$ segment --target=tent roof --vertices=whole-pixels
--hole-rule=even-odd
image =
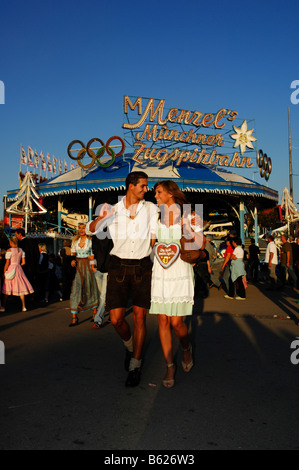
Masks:
[[[139,170],[145,171],[149,178],[149,190],[153,187],[156,182],[165,179],[172,179],[176,181],[179,186],[183,191],[202,192],[207,192],[231,195],[250,195],[265,198],[278,203],[278,192],[266,186],[257,183],[240,175],[231,172],[223,168],[187,162],[182,162],[179,167],[170,165],[158,168],[157,164],[150,161],[144,164],[137,164],[131,158],[133,154],[127,154],[122,158],[117,159],[112,166],[106,168],[101,167],[96,164],[88,170],[84,170],[79,166],[74,169],[36,186],[37,193],[41,196],[51,196],[74,193],[88,193],[93,192],[125,189],[125,181],[126,177],[130,171]],[[6,192],[8,200],[14,200],[18,190]]]

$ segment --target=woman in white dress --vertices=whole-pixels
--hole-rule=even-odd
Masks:
[[[156,244],[152,278],[150,314],[158,314],[159,335],[163,352],[167,367],[167,372],[162,384],[168,389],[174,386],[175,366],[173,362],[172,339],[171,327],[182,345],[183,353],[182,367],[185,372],[189,372],[193,366],[192,346],[189,339],[187,326],[184,321],[184,316],[192,314],[194,299],[194,275],[192,265],[185,262],[178,256],[174,262],[165,268],[157,253],[159,244],[164,243],[171,246],[175,244],[180,246],[180,241],[182,234],[182,227],[196,238],[196,242],[201,246],[202,242],[201,236],[193,232],[188,219],[183,216],[183,207],[187,202],[184,194],[173,181],[166,180],[156,184],[154,188],[156,200],[161,212],[161,216],[158,223]]]

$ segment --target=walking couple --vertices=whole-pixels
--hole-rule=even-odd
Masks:
[[[86,228],[88,235],[97,235],[108,225],[113,244],[110,254],[106,300],[106,310],[110,312],[110,320],[126,347],[125,366],[128,373],[125,386],[136,386],[140,383],[142,349],[146,332],[146,313],[158,314],[159,334],[167,368],[163,384],[167,388],[174,386],[175,368],[173,359],[171,326],[180,341],[183,350],[182,365],[184,371],[189,372],[193,365],[192,349],[183,316],[192,314],[194,291],[194,279],[192,265],[181,260],[179,256],[169,268],[165,269],[155,255],[153,265],[150,257],[156,240],[160,243],[180,245],[182,228],[196,237],[197,243],[202,244],[202,237],[197,233],[193,233],[188,218],[184,216],[183,207],[187,202],[176,183],[168,180],[156,184],[154,190],[158,207],[154,204],[143,199],[147,191],[148,177],[146,173],[137,171],[129,174],[126,180],[126,196],[113,207],[107,204],[103,205],[99,215],[95,220],[88,223]],[[125,317],[126,307],[130,298],[132,302],[134,327],[133,336]]]

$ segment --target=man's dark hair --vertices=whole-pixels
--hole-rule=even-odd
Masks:
[[[140,178],[141,179],[148,179],[148,175],[145,173],[141,171],[135,171],[128,174],[126,180],[126,192],[129,188],[129,184],[137,185]]]
[[[15,233],[19,234],[23,237],[25,237],[25,230],[23,228],[20,228],[16,229]]]
[[[234,237],[233,240],[238,246],[243,244],[242,243],[242,242],[240,237]]]

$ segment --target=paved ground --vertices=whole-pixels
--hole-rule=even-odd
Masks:
[[[18,311],[18,305],[12,298],[6,312],[0,316],[0,338],[5,344],[5,365],[0,365],[1,388],[0,415],[0,449],[54,449],[103,450],[109,452],[115,450],[176,450],[233,449],[299,449],[299,365],[291,363],[291,343],[299,333],[298,295],[287,288],[281,291],[269,292],[262,286],[249,285],[245,302],[223,299],[224,292],[212,289],[208,298],[198,303],[195,314],[187,321],[195,346],[195,366],[189,374],[185,374],[180,367],[181,351],[177,348],[177,363],[176,386],[168,391],[161,384],[165,369],[158,336],[156,316],[148,317],[142,382],[137,389],[124,388],[123,347],[111,324],[106,323],[102,330],[91,329],[90,317],[85,315],[77,327],[68,329],[69,315],[68,302],[54,302],[43,308],[36,307],[25,313]],[[128,320],[132,321],[132,315],[128,311]]]

